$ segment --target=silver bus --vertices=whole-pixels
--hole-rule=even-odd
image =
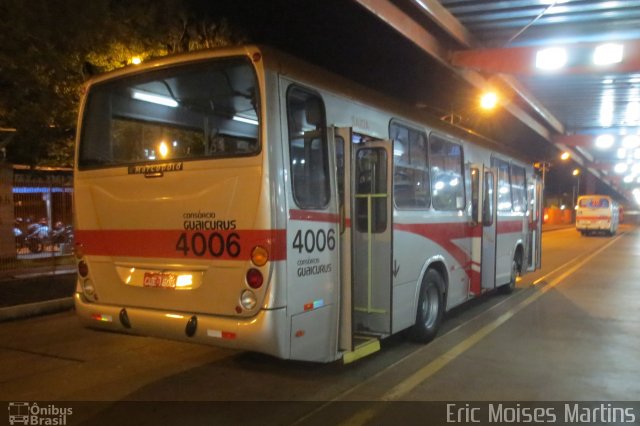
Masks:
[[[532,166],[502,153],[499,144],[477,136],[273,49],[257,46],[242,46],[167,57],[97,77],[88,83],[80,111],[74,175],[78,278],[75,303],[78,316],[88,327],[169,338],[265,353],[287,359],[326,362],[343,359],[346,363],[378,350],[382,339],[407,328],[414,339],[424,342],[434,339],[446,311],[495,288],[513,290],[517,277],[540,266],[540,248],[542,183]]]

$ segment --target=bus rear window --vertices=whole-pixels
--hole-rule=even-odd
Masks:
[[[133,75],[92,86],[85,107],[78,162],[80,168],[110,167],[162,161],[221,158],[254,155],[260,151],[259,135],[259,109],[257,79],[249,61],[243,58],[216,60]]]
[[[605,198],[581,198],[579,201],[579,207],[588,208],[608,208],[609,206],[609,200]]]

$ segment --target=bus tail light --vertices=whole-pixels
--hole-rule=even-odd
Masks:
[[[78,243],[75,244],[74,253],[77,259],[81,259],[83,258],[85,254],[84,247],[82,244]]]
[[[247,271],[246,278],[247,283],[251,288],[255,289],[259,289],[262,285],[264,280],[262,274],[258,269],[252,268]]]
[[[251,252],[251,259],[252,263],[256,266],[264,266],[268,262],[269,258],[269,254],[266,248],[259,246],[255,246]]]
[[[78,272],[81,277],[85,278],[88,276],[89,272],[88,266],[84,260],[81,260],[78,264],[77,269],[78,267]]]

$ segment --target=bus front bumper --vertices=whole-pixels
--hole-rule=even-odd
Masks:
[[[82,323],[88,327],[124,333],[157,337],[216,346],[234,349],[260,352],[287,359],[289,354],[286,336],[289,331],[285,308],[269,310],[261,310],[252,318],[234,318],[211,315],[164,311],[145,308],[125,307],[88,302],[82,293],[76,293],[74,299],[76,312]],[[197,324],[193,330],[193,321]]]

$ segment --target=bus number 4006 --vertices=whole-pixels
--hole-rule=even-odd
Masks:
[[[190,251],[196,256],[201,257],[207,254],[213,257],[221,257],[226,254],[231,257],[236,258],[240,253],[241,248],[240,243],[240,236],[236,233],[229,233],[226,237],[222,234],[214,232],[207,235],[200,232],[192,233],[189,239],[189,234],[182,232],[176,244],[176,250],[181,252],[186,256]]]
[[[324,229],[320,229],[315,232],[312,230],[305,230],[304,235],[302,230],[298,230],[293,241],[293,248],[299,250],[297,251],[302,254],[303,248],[307,253],[311,253],[316,250],[322,252],[326,249],[331,251],[335,249],[335,229],[329,229],[326,233]]]

